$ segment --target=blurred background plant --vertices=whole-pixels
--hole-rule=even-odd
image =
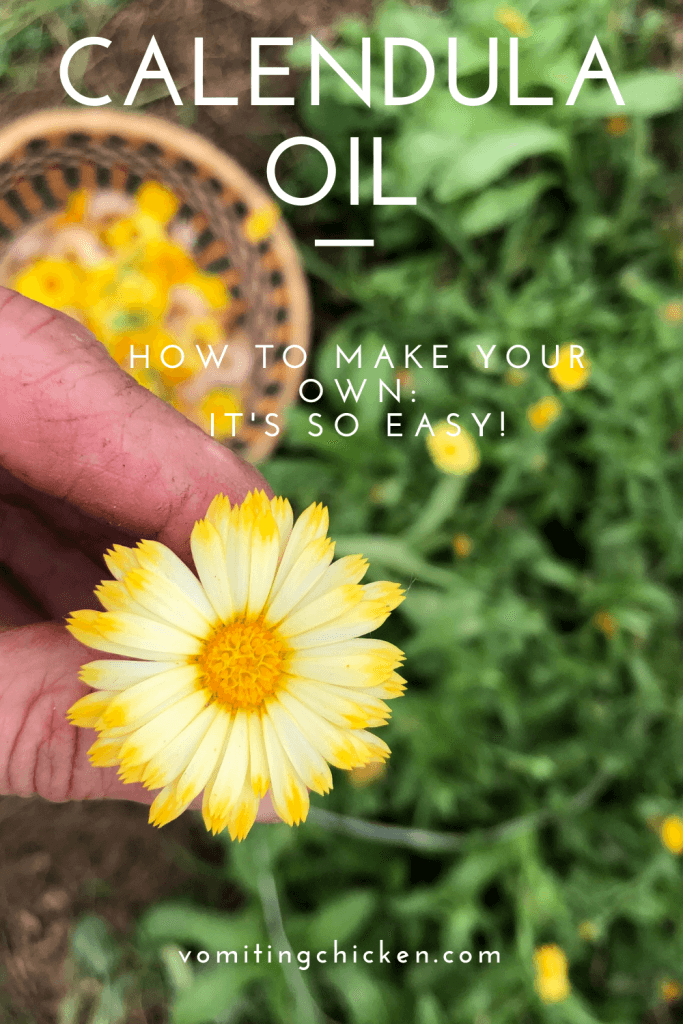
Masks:
[[[375,75],[371,111],[328,68],[321,72],[321,106],[311,107],[305,73],[297,113],[301,132],[321,140],[336,157],[338,182],[322,203],[288,210],[312,280],[318,336],[312,373],[326,388],[322,403],[290,409],[284,443],[262,470],[273,487],[301,507],[316,499],[328,503],[338,555],[362,551],[376,577],[404,581],[409,595],[384,636],[406,648],[409,688],[382,734],[394,752],[385,772],[372,777],[336,774],[334,790],[299,829],[258,826],[241,846],[221,841],[219,862],[194,866],[238,883],[242,905],[228,913],[207,899],[150,906],[132,936],[116,936],[90,917],[77,923],[72,940],[73,985],[62,1009],[64,1023],[114,1024],[161,986],[174,1024],[306,1022],[452,1024],[598,1024],[679,1020],[683,954],[681,697],[679,679],[683,566],[683,352],[682,21],[678,3],[531,0],[516,7],[466,0],[440,10],[389,0],[365,22],[347,17],[327,42],[339,63],[359,82],[361,37],[371,34]],[[429,964],[343,964],[215,966],[216,948],[331,949],[334,938],[345,949],[428,950]],[[384,107],[380,90],[384,36],[418,39],[436,58],[436,82],[427,96],[412,106]],[[499,37],[500,85],[495,101],[477,108],[457,105],[447,90],[447,39],[457,35],[462,93],[481,96],[488,82],[487,38]],[[597,33],[627,105],[617,109],[605,82],[587,82],[575,106],[564,104],[592,39]],[[434,426],[456,411],[472,436],[463,455],[416,431],[424,411]],[[509,107],[506,66],[509,34],[520,35],[520,95],[554,95],[554,106]],[[316,192],[325,173],[321,156],[300,151],[286,172],[289,192]],[[579,376],[541,366],[540,346],[582,345],[591,367]],[[384,194],[417,196],[416,206],[372,206],[371,137],[383,137]],[[449,371],[403,366],[404,347],[448,345]],[[396,95],[408,95],[422,84],[422,63],[407,50],[396,57]],[[397,374],[376,360],[383,347],[392,355],[406,396],[401,406],[377,401],[378,378],[394,387]],[[361,138],[360,205],[348,206],[349,136]],[[375,239],[375,249],[320,252],[312,239],[340,235]],[[15,44],[35,48],[50,28],[48,14],[38,36],[4,35],[7,67]],[[351,439],[335,435],[332,421],[342,411],[354,411],[361,426]],[[503,355],[513,345],[527,345],[533,357],[524,369],[511,369]],[[404,411],[402,439],[384,437],[386,411]],[[362,345],[364,366],[336,368],[337,344],[349,354]],[[366,387],[358,404],[340,399],[334,379]],[[180,951],[208,950],[214,963],[181,962]],[[309,412],[322,411],[323,436],[310,436]],[[500,964],[477,964],[479,950],[499,950]],[[493,414],[481,438],[469,412]],[[78,27],[79,5],[52,5]],[[305,72],[309,47],[303,42],[291,58]],[[478,352],[497,345],[486,369]],[[505,435],[490,427],[505,411]],[[473,952],[472,964],[456,962],[461,950]],[[444,950],[456,951],[453,965],[439,959]]]

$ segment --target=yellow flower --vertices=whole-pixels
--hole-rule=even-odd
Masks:
[[[206,300],[211,308],[218,310],[224,309],[229,307],[231,300],[224,283],[218,276],[198,271],[188,279],[188,285],[196,289]]]
[[[509,31],[511,35],[527,38],[532,35],[532,27],[522,13],[508,4],[503,4],[498,6],[495,12],[495,19]]]
[[[165,239],[155,237],[150,239],[145,248],[140,270],[149,277],[157,281],[167,289],[172,286],[187,281],[196,271],[196,264],[179,245]]]
[[[139,247],[143,247],[151,240],[163,238],[163,227],[156,218],[142,212],[138,212],[129,216],[120,218],[105,227],[102,233],[102,240],[117,253],[126,257],[131,257]]]
[[[562,407],[558,399],[554,396],[546,396],[529,407],[527,411],[527,418],[533,429],[540,432],[546,430],[560,415]]]
[[[356,767],[350,771],[349,778],[352,785],[357,788],[363,788],[375,781],[379,781],[386,775],[386,765],[382,762],[371,762],[364,766]]]
[[[230,389],[216,388],[208,393],[198,405],[198,411],[201,418],[201,425],[206,432],[210,432],[210,415],[214,413],[214,435],[219,441],[233,436],[233,417],[229,414],[242,412],[238,392]],[[235,433],[238,432],[240,421],[235,418]]]
[[[473,548],[473,541],[467,534],[459,533],[453,539],[453,547],[456,554],[459,558],[465,558],[469,556]]]
[[[518,368],[511,368],[506,371],[505,378],[505,382],[513,386],[520,386],[525,382],[527,375],[524,371]]]
[[[668,1003],[677,1001],[681,996],[682,990],[679,983],[670,979],[664,979],[660,985],[660,993],[663,1000]]]
[[[676,301],[671,301],[661,310],[661,317],[664,321],[672,323],[680,322],[683,318],[683,303]]]
[[[624,135],[628,130],[630,126],[630,122],[629,118],[623,115],[613,115],[608,118],[605,124],[605,129],[610,136],[615,137],[619,137]]]
[[[600,610],[594,615],[593,620],[594,625],[604,633],[609,638],[613,637],[617,632],[619,628],[619,623],[617,618],[611,613],[605,610]]]
[[[594,941],[598,938],[599,930],[593,921],[585,920],[579,924],[578,930],[580,938],[586,941]]]
[[[81,222],[85,219],[88,207],[89,195],[87,191],[82,188],[71,193],[68,198],[65,210],[56,220],[56,226],[60,227]]]
[[[451,436],[454,428],[446,421],[442,421],[434,427],[434,436],[427,436],[427,446],[430,457],[438,469],[447,474],[460,475],[466,475],[475,471],[480,466],[480,457],[477,445],[474,439],[467,431],[462,428],[457,436]]]
[[[280,216],[280,211],[277,205],[271,202],[252,211],[247,218],[244,224],[244,232],[248,241],[254,244],[264,239],[271,233],[278,221]]]
[[[167,224],[175,214],[180,204],[179,200],[176,195],[164,186],[154,181],[147,181],[141,186],[136,195],[136,202],[139,210],[160,223]]]
[[[671,852],[677,855],[683,854],[683,821],[678,815],[670,815],[661,822],[659,829],[660,838],[664,846]]]
[[[362,637],[380,626],[403,599],[401,587],[388,581],[359,585],[369,565],[361,555],[346,556],[333,563],[334,544],[328,538],[328,512],[322,505],[311,504],[294,523],[289,501],[252,491],[240,506],[217,494],[190,536],[196,575],[162,543],[143,539],[134,549],[117,545],[104,557],[115,579],[103,582],[95,591],[105,611],[80,610],[71,614],[66,625],[74,637],[86,645],[130,660],[101,659],[82,666],[81,679],[97,691],[80,699],[68,712],[74,725],[96,729],[100,735],[88,752],[94,766],[116,766],[124,782],[140,782],[149,789],[161,789],[150,808],[150,821],[158,827],[179,816],[203,790],[203,816],[207,828],[216,833],[227,827],[232,838],[244,839],[255,820],[260,798],[269,790],[276,813],[290,826],[307,818],[310,790],[324,795],[333,785],[328,763],[345,770],[384,760],[391,754],[387,744],[367,729],[383,725],[391,712],[384,699],[400,696],[405,683],[395,672],[405,655],[391,643]]]
[[[591,372],[591,363],[585,353],[580,357],[583,367],[579,363],[579,357],[575,354],[572,360],[571,351],[572,345],[568,343],[560,347],[558,364],[549,370],[549,376],[558,387],[565,391],[571,391],[582,389],[586,384]]]
[[[61,309],[78,303],[78,293],[82,275],[78,267],[70,261],[55,259],[39,259],[15,278],[11,286],[26,297],[30,298],[54,309]]]
[[[535,987],[541,999],[548,1004],[562,1001],[570,995],[571,987],[567,974],[568,962],[564,952],[557,944],[548,944],[537,948],[534,952],[534,962],[536,974]]]
[[[149,339],[149,347],[150,365],[160,376],[166,386],[173,386],[184,382],[198,374],[203,370],[203,365],[196,350],[193,346],[185,346],[179,343],[179,339],[168,331],[158,328]],[[165,362],[161,361],[163,352]]]

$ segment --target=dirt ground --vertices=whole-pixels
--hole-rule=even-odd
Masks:
[[[83,913],[94,912],[107,918],[120,935],[126,935],[145,906],[192,886],[192,877],[179,866],[178,848],[211,858],[212,847],[199,821],[190,814],[159,831],[148,826],[146,809],[129,803],[49,804],[43,801],[0,797],[0,1021],[54,1024],[60,999],[66,989],[65,960],[71,923]],[[238,107],[200,107],[190,126],[221,147],[263,181],[267,157],[272,148],[275,118],[280,132],[296,128],[291,108],[250,107],[250,37],[306,37],[312,32],[323,41],[333,39],[335,21],[342,15],[368,13],[370,0],[187,0],[181,5],[169,0],[152,5],[136,0],[96,33],[112,40],[112,46],[93,60],[85,79],[96,94],[126,95],[151,36],[155,36],[179,88],[193,82],[194,36],[205,37],[205,96],[238,95]],[[0,124],[4,125],[17,116],[65,102],[57,71],[62,50],[47,58],[37,84],[31,92],[0,93]],[[168,97],[143,108],[180,122],[189,108],[177,108]],[[130,1018],[130,1024],[159,1024],[165,1020],[163,1006]],[[270,80],[290,90],[292,79]]]

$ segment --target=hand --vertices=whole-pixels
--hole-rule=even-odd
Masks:
[[[86,755],[96,733],[68,724],[65,711],[88,690],[76,675],[81,664],[103,656],[75,642],[63,625],[63,616],[77,608],[100,608],[92,592],[102,578],[110,578],[101,555],[114,543],[132,545],[142,538],[159,539],[191,565],[189,539],[193,523],[204,515],[213,496],[220,491],[239,503],[253,487],[270,491],[260,474],[137,383],[115,364],[104,348],[83,326],[66,316],[0,286],[0,630],[0,715],[0,794],[38,795],[53,801],[110,797],[150,803],[155,795],[137,784],[122,784],[113,769],[93,768]],[[259,820],[276,820],[268,796],[259,810]]]

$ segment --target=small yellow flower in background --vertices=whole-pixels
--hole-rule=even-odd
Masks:
[[[498,22],[509,31],[511,35],[527,38],[532,35],[532,28],[530,24],[521,12],[511,6],[506,4],[502,4],[497,7],[495,13],[495,17]]]
[[[579,925],[578,930],[580,938],[586,941],[594,941],[598,938],[599,930],[597,926],[590,920],[584,920]]]
[[[210,432],[211,414],[214,413],[214,429],[213,436],[220,440],[228,438],[233,436],[233,414],[240,414],[242,410],[238,392],[231,389],[217,388],[208,393],[199,404],[199,411],[203,421],[202,425],[206,432]],[[235,418],[235,434],[239,427],[239,420]]]
[[[660,314],[662,319],[667,322],[674,323],[680,322],[683,318],[683,303],[676,301],[671,301],[663,308]]]
[[[564,391],[572,391],[582,389],[586,384],[591,374],[591,364],[585,352],[580,358],[575,354],[572,358],[572,344],[568,343],[560,347],[558,364],[549,370],[549,375],[553,382]]]
[[[467,534],[459,533],[453,539],[453,548],[458,558],[465,558],[469,556],[473,549],[473,541]]]
[[[40,259],[18,276],[13,283],[13,287],[25,296],[55,309],[61,309],[75,304],[77,299],[82,277],[77,266],[70,261],[54,259]]]
[[[280,217],[280,211],[277,205],[271,202],[251,212],[244,223],[244,232],[248,241],[254,244],[266,238],[272,231],[276,225]]]
[[[136,194],[136,202],[140,211],[163,224],[167,224],[178,210],[180,203],[176,195],[160,183],[153,181],[148,181],[141,186]]]
[[[618,619],[611,613],[605,610],[599,610],[593,617],[593,624],[609,638],[615,636],[618,631],[619,627]]]
[[[562,407],[558,399],[554,396],[546,396],[529,407],[527,411],[527,418],[533,429],[539,432],[545,430],[559,417]]]
[[[660,838],[663,844],[668,850],[676,855],[683,853],[683,821],[678,815],[668,815],[661,823],[659,827],[659,832]]]
[[[605,127],[606,132],[613,137],[619,137],[624,135],[628,130],[630,126],[630,122],[629,118],[623,115],[613,115],[606,120]]]
[[[244,839],[255,820],[260,800],[269,790],[276,813],[291,826],[307,818],[310,789],[323,795],[333,787],[329,764],[348,770],[386,760],[391,750],[369,729],[383,725],[391,712],[385,701],[400,696],[406,683],[396,672],[405,656],[394,644],[363,637],[379,627],[405,596],[397,583],[381,582],[359,585],[369,565],[361,555],[348,555],[333,562],[334,544],[328,537],[328,512],[322,505],[310,505],[295,522],[289,501],[252,491],[240,506],[217,494],[190,536],[196,575],[171,551],[158,541],[142,540],[134,549],[117,545],[104,557],[114,579],[102,582],[95,592],[105,611],[73,611],[66,627],[83,644],[129,660],[102,659],[83,665],[79,677],[96,691],[80,699],[69,711],[70,722],[100,734],[88,753],[93,766],[118,766],[121,780],[160,790],[150,809],[150,823],[160,826],[179,816],[202,791],[205,827],[216,834],[227,827],[232,839]]]
[[[661,997],[665,1002],[670,1003],[677,1001],[681,996],[682,992],[681,985],[676,981],[669,979],[665,979],[660,984],[660,993]]]
[[[446,421],[442,421],[434,426],[434,435],[427,436],[427,447],[430,457],[437,468],[445,473],[455,475],[465,475],[473,473],[480,466],[480,457],[476,441],[465,429],[460,428],[460,433],[455,436],[451,436],[455,428]]]
[[[534,952],[534,964],[536,973],[535,986],[537,992],[542,1000],[547,1003],[561,1002],[569,996],[571,988],[567,973],[568,967],[568,962],[564,952],[557,944],[548,944],[537,948]]]
[[[88,194],[84,189],[79,189],[69,195],[65,211],[59,216],[58,221],[59,226],[63,226],[82,222],[85,218],[88,204]]]
[[[519,386],[523,384],[527,378],[527,374],[522,370],[518,368],[509,368],[505,374],[505,382],[513,386]]]
[[[350,771],[349,778],[352,785],[357,788],[364,788],[373,782],[381,780],[386,774],[386,765],[382,762],[371,762],[369,764],[355,768]]]

